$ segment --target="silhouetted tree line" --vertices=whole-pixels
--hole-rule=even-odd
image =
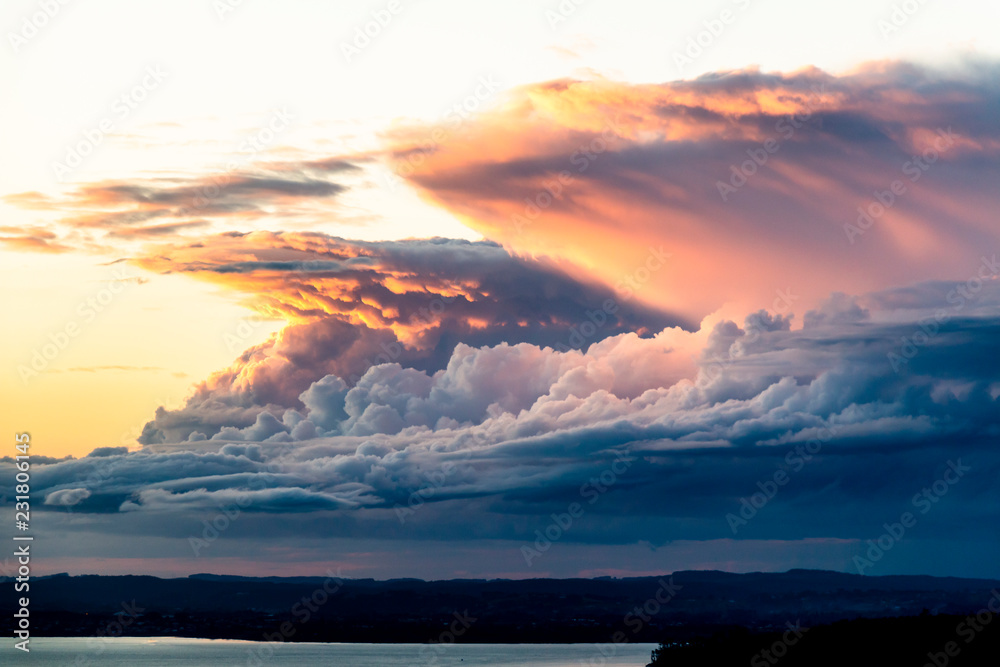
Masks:
[[[901,665],[916,667],[997,667],[1000,663],[1000,618],[988,612],[965,616],[925,614],[910,617],[850,620],[793,631],[788,629],[766,632],[752,632],[744,628],[728,628],[703,638],[664,641],[653,653],[651,667],[726,667],[731,666],[769,667],[776,664],[782,667],[893,667]]]

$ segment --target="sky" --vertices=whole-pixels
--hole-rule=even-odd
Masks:
[[[552,2],[181,0],[169,3],[15,0],[0,8],[0,152],[0,292],[7,318],[0,395],[4,431],[30,434],[41,573],[307,575],[338,567],[353,577],[639,576],[688,569],[777,572],[802,566],[875,575],[907,573],[1000,577],[997,332],[1000,328],[1000,70],[999,7],[989,2],[843,2],[835,8],[778,0],[705,3],[580,0]],[[14,441],[0,455],[0,498],[12,502]]]

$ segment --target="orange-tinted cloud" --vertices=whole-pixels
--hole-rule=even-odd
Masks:
[[[101,250],[115,241],[142,240],[152,237],[184,236],[189,232],[223,222],[229,230],[235,225],[244,228],[271,217],[277,209],[285,222],[300,215],[314,216],[319,202],[327,202],[347,190],[347,185],[333,181],[333,176],[359,168],[335,157],[317,160],[259,163],[245,169],[203,174],[124,180],[109,180],[84,184],[57,198],[34,192],[20,193],[3,197],[6,202],[27,210],[45,210],[60,215],[51,238],[10,243],[28,249],[43,250],[47,248]]]
[[[495,243],[440,239],[373,242],[351,241],[316,233],[257,232],[248,234],[230,233],[202,238],[195,242],[156,245],[132,260],[150,272],[188,274],[239,294],[264,317],[283,319],[290,325],[266,342],[243,352],[231,367],[217,373],[200,385],[185,410],[159,413],[145,441],[156,442],[162,437],[183,439],[195,430],[212,435],[222,424],[250,425],[267,406],[299,407],[299,394],[326,375],[336,375],[352,385],[374,365],[395,362],[426,370],[438,370],[446,364],[457,345],[485,346],[529,342],[567,350],[582,349],[613,335],[629,332],[649,337],[671,326],[693,328],[694,324],[666,312],[641,305],[627,292],[573,279],[553,262],[514,258]],[[685,358],[677,363],[673,375],[678,378],[694,364]],[[234,354],[244,346],[234,341]]]
[[[2,199],[11,204],[26,209],[41,210],[45,210],[51,207],[54,203],[52,199],[46,195],[36,191],[17,193],[3,196]]]
[[[199,220],[194,221],[152,225],[137,227],[128,227],[114,230],[109,232],[109,236],[115,237],[128,238],[174,236],[183,231],[196,229],[205,227],[209,225],[208,221]]]
[[[35,227],[31,228],[0,227],[0,243],[11,249],[22,251],[49,253],[60,253],[70,251],[70,247],[59,242],[55,233],[44,228]]]
[[[639,271],[651,247],[664,247],[672,256],[668,266],[651,277],[640,295],[647,301],[697,319],[732,301],[745,311],[772,305],[786,289],[798,298],[798,307],[813,307],[833,289],[856,293],[923,279],[964,276],[996,239],[1000,142],[997,69],[989,66],[946,75],[903,64],[879,63],[839,77],[812,68],[791,74],[769,74],[753,70],[707,75],[695,80],[655,85],[633,85],[604,81],[558,81],[521,88],[500,108],[456,129],[431,150],[422,151],[413,139],[428,130],[400,132],[390,137],[396,171],[486,236],[519,253],[559,255],[612,285]],[[858,207],[872,210],[872,222],[860,217]],[[881,213],[876,195],[891,203]]]

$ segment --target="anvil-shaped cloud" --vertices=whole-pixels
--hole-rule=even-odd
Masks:
[[[1000,78],[996,64],[972,64],[945,72],[900,63],[877,63],[838,77],[813,68],[786,75],[749,70],[706,75],[690,81],[637,85],[601,80],[563,80],[525,87],[479,121],[448,130],[443,141],[422,146],[423,128],[392,135],[396,171],[477,230],[521,254],[544,252],[565,258],[611,284],[633,271],[652,244],[674,254],[669,267],[654,276],[644,298],[697,320],[728,302],[740,305],[744,313],[773,303],[777,291],[790,288],[803,298],[798,307],[814,307],[833,291],[860,293],[923,280],[959,277],[977,251],[996,242],[1000,196]]]

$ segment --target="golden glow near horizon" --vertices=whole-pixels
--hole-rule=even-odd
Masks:
[[[367,240],[435,236],[476,239],[481,236],[450,213],[425,201],[380,160],[384,136],[411,122],[454,119],[501,104],[511,88],[563,77],[604,78],[632,82],[662,82],[755,64],[766,70],[793,71],[810,65],[843,72],[867,61],[898,57],[946,65],[956,53],[977,57],[1000,56],[1000,42],[994,35],[1000,11],[994,2],[896,3],[849,2],[829,7],[822,24],[801,21],[798,2],[721,2],[717,9],[694,3],[614,3],[597,0],[513,1],[494,12],[461,0],[400,0],[386,20],[386,3],[283,3],[276,0],[247,0],[235,7],[209,0],[144,3],[116,0],[61,3],[51,17],[33,0],[17,0],[0,8],[0,85],[5,101],[0,106],[0,236],[11,238],[26,230],[50,230],[70,213],[60,202],[84,185],[106,180],[211,177],[230,168],[371,152],[374,157],[360,173],[344,175],[351,188],[338,197],[303,205],[292,214],[277,205],[263,217],[214,221],[212,231],[309,230]],[[238,356],[227,339],[251,313],[233,298],[189,277],[146,273],[126,261],[145,244],[125,238],[100,240],[80,225],[50,239],[54,252],[35,252],[27,242],[0,247],[0,280],[4,286],[6,371],[0,384],[4,429],[31,431],[34,454],[82,456],[95,447],[128,445],[159,403],[179,404],[191,386]],[[292,121],[257,151],[245,147],[282,109]],[[259,325],[240,338],[243,348],[259,343],[282,325],[276,321]],[[33,191],[48,199],[30,208],[14,196]],[[376,16],[385,23],[361,37]]]
[[[33,449],[47,456],[83,455],[98,446],[133,446],[141,428],[159,405],[179,406],[193,382],[202,380],[245,348],[263,340],[281,324],[249,317],[246,309],[184,277],[155,275],[127,265],[99,266],[92,258],[3,252],[4,312],[14,313],[5,333],[7,374],[0,386],[0,400],[4,405],[4,427],[31,431]]]

